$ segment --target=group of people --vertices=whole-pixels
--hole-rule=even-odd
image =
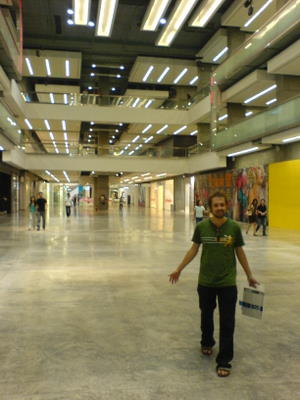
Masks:
[[[35,198],[35,196],[31,196],[29,206],[29,230],[34,230],[35,228],[36,216],[37,218],[37,228],[38,232],[40,230],[40,226],[41,220],[42,218],[42,226],[44,231],[46,226],[46,221],[45,217],[47,201],[43,196],[43,192],[39,192],[38,197],[39,198]]]
[[[258,205],[258,201],[255,197],[251,203],[248,209],[247,210],[248,222],[248,226],[246,231],[247,235],[252,225],[253,227],[253,234],[255,237],[256,235],[262,225],[263,232],[263,236],[267,236],[266,232],[267,220],[267,208],[264,199],[261,199],[259,204]]]

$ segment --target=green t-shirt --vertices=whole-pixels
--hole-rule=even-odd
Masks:
[[[212,223],[210,219],[204,221],[197,224],[192,240],[195,243],[203,245],[200,267],[199,277],[198,281],[200,285],[211,287],[217,287],[232,286],[236,284],[236,263],[235,248],[245,245],[239,225],[231,219],[227,219],[225,223],[219,228]]]

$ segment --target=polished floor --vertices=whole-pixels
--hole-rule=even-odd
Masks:
[[[256,278],[265,285],[266,294],[264,315],[262,321],[243,316],[238,308],[235,341],[235,357],[231,376],[225,379],[216,377],[214,360],[205,358],[199,353],[199,314],[196,290],[199,257],[188,266],[177,285],[171,286],[168,281],[168,274],[174,270],[188,248],[193,230],[193,221],[188,217],[135,208],[126,209],[121,214],[115,209],[95,215],[90,211],[82,209],[69,219],[59,212],[51,213],[45,231],[28,231],[26,216],[15,217],[0,216],[0,400],[144,400],[295,400],[300,398],[300,233],[277,230],[271,231],[268,237],[245,236],[246,244],[245,249]],[[240,267],[238,275],[238,284],[241,289],[246,280]]]

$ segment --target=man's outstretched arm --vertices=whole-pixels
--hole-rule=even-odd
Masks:
[[[177,282],[181,273],[181,272],[194,258],[198,252],[200,246],[201,245],[194,242],[193,243],[193,244],[184,257],[182,261],[179,265],[176,270],[169,275],[169,280],[172,284]]]

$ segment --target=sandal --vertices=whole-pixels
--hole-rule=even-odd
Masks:
[[[202,346],[201,349],[202,354],[206,356],[211,356],[213,352],[212,347],[206,347]]]
[[[218,366],[217,365],[216,370],[218,377],[227,377],[229,376],[231,372],[230,368],[226,367]]]

